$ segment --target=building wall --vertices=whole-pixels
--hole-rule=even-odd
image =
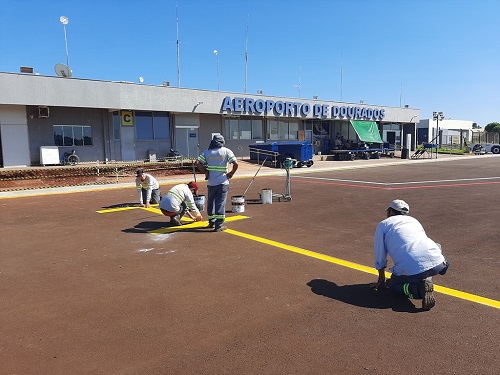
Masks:
[[[29,158],[28,131],[25,107],[23,106],[8,105],[6,106],[0,105],[0,127],[1,145],[0,149],[3,155],[2,162],[2,166],[8,167],[17,166],[26,166],[30,164]]]
[[[348,123],[350,118],[363,119],[379,119],[379,125],[397,123],[409,133],[419,119],[420,111],[416,109],[353,103],[342,103],[333,101],[246,94],[158,86],[121,82],[109,82],[83,79],[0,72],[0,105],[25,106],[29,133],[29,157],[33,165],[39,163],[39,146],[54,145],[52,125],[92,125],[93,146],[78,146],[77,152],[82,161],[129,160],[145,160],[152,151],[159,157],[166,156],[171,146],[175,149],[178,142],[176,124],[184,126],[183,130],[179,129],[179,134],[186,142],[189,154],[197,154],[208,146],[212,133],[222,133],[226,138],[226,143],[239,157],[247,153],[248,145],[255,142],[251,140],[232,140],[225,132],[224,119],[228,116],[262,118],[263,124],[287,121],[300,123],[300,131],[311,139],[312,129],[307,127],[310,122],[335,123]],[[117,129],[114,125],[114,114],[125,111],[148,111],[170,113],[171,138],[155,141],[136,140],[136,128],[129,125],[126,130],[120,125],[126,137],[116,138]],[[38,106],[47,106],[51,116],[45,120],[37,117]],[[266,111],[257,110],[257,102],[265,103]],[[278,103],[294,110],[278,111]],[[324,142],[333,140],[330,129],[329,139],[325,138]],[[274,112],[268,103],[276,103]],[[302,111],[308,106],[311,111]],[[228,107],[225,103],[234,103]],[[255,103],[253,110],[250,103]],[[385,117],[376,115],[384,113]],[[61,153],[69,150],[61,149]],[[192,147],[196,137],[196,144]]]
[[[59,152],[61,156],[65,153],[74,149],[82,162],[98,161],[103,161],[110,158],[109,141],[108,112],[100,109],[82,108],[50,107],[49,118],[38,118],[38,107],[32,106],[28,106],[26,109],[28,120],[29,144],[29,149],[31,165],[40,165],[40,146],[54,146],[53,125],[74,125],[91,126],[92,130],[92,146],[77,146],[59,147]]]

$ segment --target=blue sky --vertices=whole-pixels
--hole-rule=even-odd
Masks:
[[[251,94],[263,89],[264,94],[305,99],[317,95],[320,99],[398,107],[405,104],[421,110],[421,118],[430,118],[433,111],[443,111],[446,118],[474,121],[483,127],[491,122],[500,122],[500,28],[498,24],[500,1],[494,0],[255,0],[151,0],[145,1],[119,0],[52,0],[0,0],[0,72],[19,72],[19,66],[31,66],[40,75],[55,75],[54,66],[58,63],[66,63],[64,29],[58,18],[63,15],[68,17],[67,34],[70,67],[75,78],[138,82],[142,76],[145,84],[161,85],[163,81],[170,81],[172,86],[177,86],[176,13],[177,7],[180,49],[180,87],[217,90],[242,93],[245,87],[245,52],[248,51],[247,93]],[[219,81],[217,79],[217,59],[213,51],[218,50]]]

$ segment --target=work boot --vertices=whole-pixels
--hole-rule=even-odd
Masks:
[[[181,223],[179,215],[174,215],[176,216],[172,216],[170,222],[173,226],[182,226],[182,221]]]
[[[225,231],[227,229],[228,229],[226,225],[221,225],[220,227],[216,227],[214,228],[214,232],[218,232]]]
[[[419,284],[418,288],[420,296],[422,297],[422,309],[425,310],[429,310],[435,306],[435,298],[433,292],[434,288],[433,286],[433,282],[430,280],[422,280]]]

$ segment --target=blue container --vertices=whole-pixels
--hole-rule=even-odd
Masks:
[[[312,161],[313,155],[313,147],[310,142],[302,141],[288,141],[276,143],[277,147],[277,150],[284,159],[288,157],[296,160],[297,162],[306,163]]]
[[[250,151],[250,160],[262,160],[269,154],[265,153],[259,153],[258,150],[277,152],[277,142],[260,142],[262,143],[257,143],[249,145]]]

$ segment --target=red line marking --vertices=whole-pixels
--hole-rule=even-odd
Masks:
[[[366,189],[391,190],[421,189],[428,188],[457,187],[465,187],[475,185],[483,185],[500,184],[500,181],[495,182],[495,181],[478,182],[460,183],[449,184],[431,185],[412,186],[396,187],[370,186],[364,185],[361,183],[345,183],[329,181],[323,181],[305,180],[298,178],[300,179],[294,179],[294,182],[305,182],[315,184],[332,185],[336,186],[353,187],[361,188]],[[277,178],[271,177],[271,179],[279,179]]]

